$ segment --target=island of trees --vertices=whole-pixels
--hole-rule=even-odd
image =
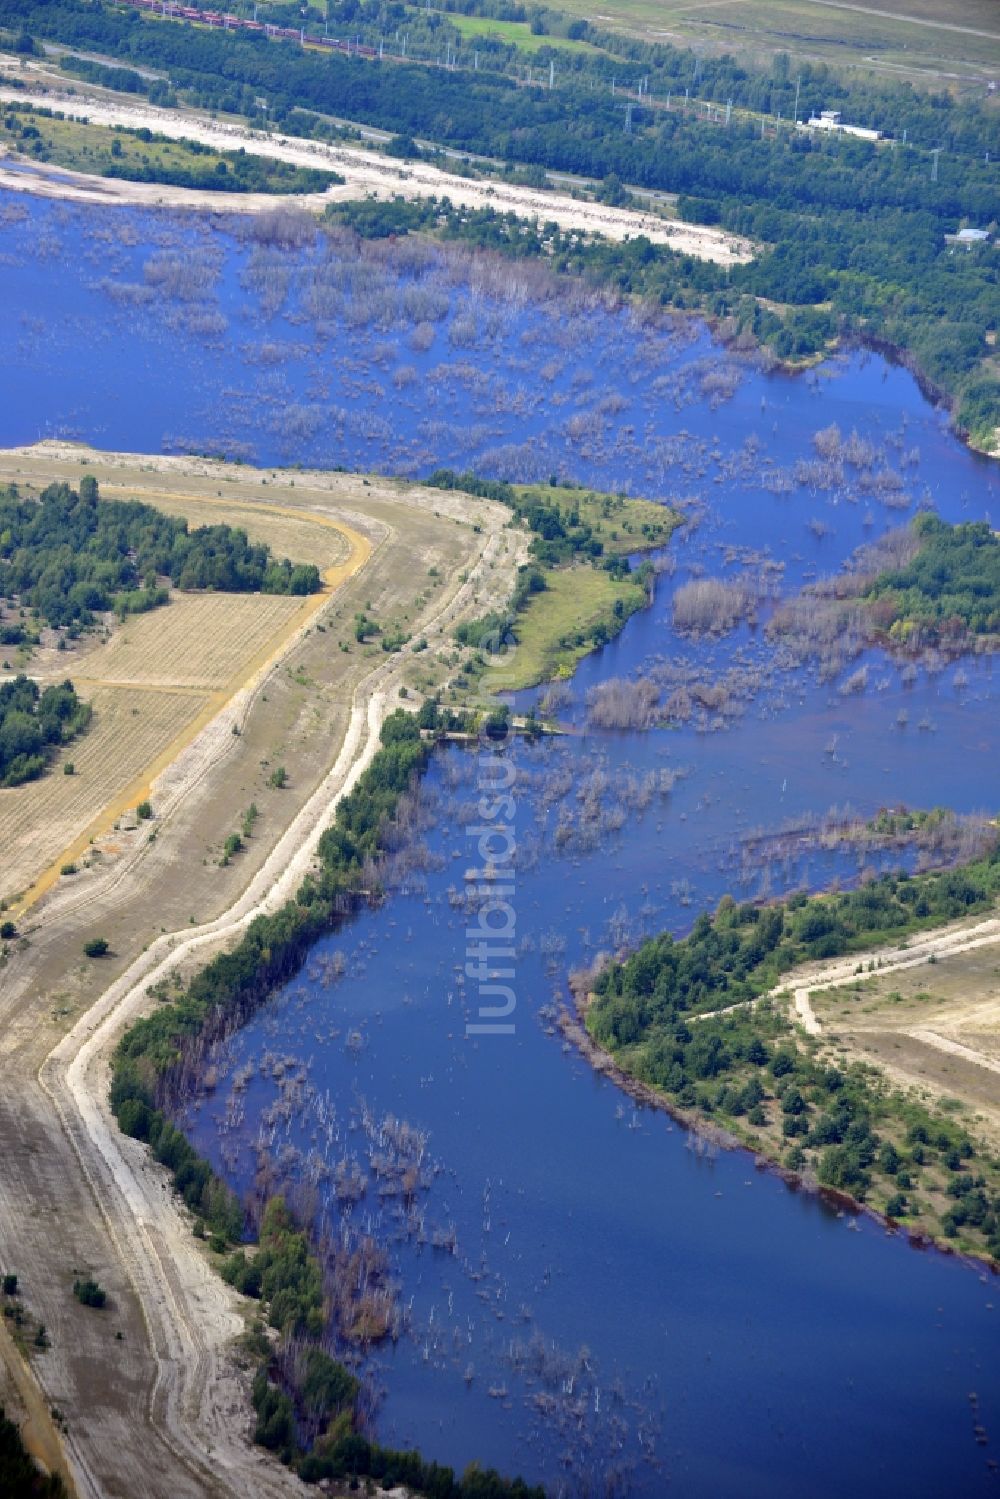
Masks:
[[[987,522],[950,525],[931,513],[916,518],[914,528],[919,540],[919,549],[908,566],[879,575],[864,599],[891,642],[913,650],[928,644],[961,651],[1000,637],[1000,539]]]
[[[1000,541],[987,522],[952,525],[925,511],[907,527],[886,534],[877,543],[859,548],[840,573],[821,579],[779,605],[766,624],[768,635],[781,638],[804,657],[829,655],[832,646],[843,646],[849,655],[873,645],[913,656],[928,652],[950,656],[996,650],[1000,644]]]

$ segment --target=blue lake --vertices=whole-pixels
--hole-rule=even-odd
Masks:
[[[741,844],[849,806],[866,815],[887,803],[996,810],[997,678],[988,660],[907,674],[878,654],[867,658],[868,688],[848,696],[744,627],[717,643],[679,638],[670,620],[677,583],[772,564],[781,591],[839,567],[850,553],[930,503],[948,520],[997,518],[997,468],[962,449],[904,371],[857,352],[793,379],[727,355],[698,324],[644,327],[630,314],[550,292],[535,275],[397,247],[319,246],[292,230],[266,245],[222,224],[40,204],[0,196],[0,261],[7,346],[0,381],[0,443],[58,434],[130,451],[208,449],[263,462],[334,464],[421,474],[442,463],[515,478],[561,477],[682,503],[690,523],[670,545],[652,605],[578,669],[558,712],[581,732],[541,747],[514,746],[516,964],[514,1034],[467,1038],[477,987],[466,978],[465,871],[476,864],[477,755],[452,748],[433,761],[389,901],[318,944],[301,974],[216,1056],[217,1083],[188,1112],[194,1139],[236,1186],[249,1189],[259,1171],[313,1185],[317,1221],[333,1235],[370,1231],[387,1246],[405,1319],[399,1344],[373,1359],[380,1439],[461,1466],[474,1458],[572,1493],[831,1495],[853,1490],[928,1496],[995,1492],[975,1420],[994,1438],[1000,1422],[1000,1287],[994,1279],[793,1192],[742,1154],[705,1151],[665,1117],[636,1107],[565,1045],[552,1020],[571,970],[646,932],[684,929],[727,891],[748,897],[859,874],[857,855],[789,843],[766,866]],[[698,711],[667,729],[608,731],[594,724],[587,698],[612,679],[755,685],[736,712]],[[398,1126],[420,1133],[425,1185],[410,1208],[377,1190],[371,1164]],[[817,471],[814,433],[835,423],[862,455],[835,480]],[[334,1189],[342,1163],[369,1177],[367,1193],[348,1211]]]

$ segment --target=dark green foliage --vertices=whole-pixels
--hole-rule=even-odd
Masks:
[[[23,675],[0,685],[0,786],[11,787],[37,777],[43,772],[60,746],[67,743],[86,728],[91,719],[91,707],[78,698],[71,682],[48,686],[43,690],[33,681]]]
[[[402,1452],[379,1447],[356,1433],[339,1440],[330,1450],[310,1455],[299,1467],[300,1476],[307,1482],[316,1482],[326,1479],[375,1478],[384,1489],[404,1486],[411,1491],[435,1499],[544,1499],[544,1489],[539,1486],[528,1486],[522,1479],[507,1480],[492,1469],[482,1469],[472,1463],[458,1479],[452,1469],[423,1459],[417,1452]]]
[[[266,1367],[262,1367],[255,1377],[252,1390],[252,1398],[257,1417],[254,1439],[256,1443],[278,1453],[284,1462],[290,1462],[296,1448],[296,1431],[293,1405],[289,1396],[269,1382]]]
[[[881,618],[892,637],[905,643],[940,644],[959,648],[969,635],[1000,635],[1000,539],[987,522],[950,525],[933,515],[924,515],[914,522],[922,540],[921,549],[906,568],[879,576],[867,598],[880,601],[885,608]]]
[[[518,638],[516,618],[535,594],[545,591],[547,585],[543,572],[536,566],[525,564],[518,568],[515,584],[507,609],[503,612],[493,611],[476,619],[459,624],[454,631],[454,638],[461,644],[482,650],[497,652],[506,644]]]
[[[242,1293],[264,1301],[267,1305],[269,1323],[281,1332],[290,1335],[303,1334],[316,1337],[323,1331],[323,1286],[319,1265],[311,1253],[306,1235],[296,1227],[283,1200],[275,1197],[267,1204],[259,1235],[259,1247],[251,1261],[240,1250],[223,1265],[222,1275]]]
[[[208,1225],[210,1231],[228,1241],[237,1241],[243,1234],[244,1214],[235,1196],[213,1172],[207,1161],[201,1158],[183,1135],[153,1103],[135,1074],[116,1066],[111,1092],[111,1104],[123,1132],[150,1145],[154,1157],[171,1171],[175,1188],[183,1198],[188,1207]]]
[[[887,875],[851,891],[766,907],[735,904],[729,897],[721,903],[714,920],[702,914],[687,938],[677,942],[668,933],[645,944],[623,964],[612,965],[596,983],[600,1003],[593,1013],[594,1032],[604,1045],[628,1045],[653,1021],[673,1020],[685,1013],[714,1010],[762,994],[794,965],[813,959],[826,959],[866,946],[897,939],[912,931],[987,909],[1000,889],[1000,853],[996,848],[986,859],[958,869],[911,877],[904,874]],[[783,1059],[779,1055],[771,1066],[777,1076]]]
[[[551,569],[577,561],[587,561],[610,572],[619,581],[632,573],[627,557],[603,558],[604,544],[565,491],[556,491],[558,498],[541,486],[519,491],[507,482],[484,480],[469,472],[461,474],[447,468],[436,470],[424,481],[428,487],[460,491],[506,504],[532,535],[529,551],[536,561],[520,566],[508,607],[459,624],[454,631],[454,638],[462,645],[496,654],[518,640],[517,618],[535,594],[546,591],[547,585],[544,569]],[[597,646],[606,643],[609,631],[599,622],[587,636],[561,642],[565,645],[583,644],[587,639]],[[645,563],[635,578],[649,592],[653,573]],[[615,619],[625,622],[625,600],[617,599],[614,607]]]
[[[507,482],[483,480],[471,473],[460,474],[450,469],[437,469],[424,482],[428,487],[455,490],[498,501],[513,509],[516,518],[534,535],[530,546],[531,554],[542,566],[553,567],[580,558],[594,561],[603,555],[603,543],[572,503],[561,503],[540,485],[520,492]]]
[[[764,1126],[768,1101],[785,1140],[794,1141],[795,1170],[810,1165],[823,1186],[864,1200],[877,1183],[901,1214],[899,1199],[923,1173],[952,1169],[954,1205],[943,1220],[943,1231],[1000,1258],[1000,1190],[973,1181],[963,1166],[976,1147],[962,1128],[884,1086],[870,1070],[854,1065],[844,1070],[822,1063],[800,1045],[786,1015],[767,1002],[739,1005],[771,990],[784,972],[803,961],[900,938],[909,931],[989,907],[1000,886],[1000,853],[956,871],[911,877],[890,875],[858,890],[761,908],[724,899],[713,918],[700,916],[688,937],[677,941],[668,934],[644,943],[627,961],[611,965],[595,982],[595,999],[587,1014],[588,1030],[630,1073],[667,1094],[679,1108]]]
[[[102,87],[121,93],[129,93],[145,96],[149,101],[162,107],[170,107],[177,101],[168,83],[158,78],[149,78],[131,69],[103,64],[93,59],[68,55],[59,58],[59,65],[63,71]]]
[[[333,1359],[320,1348],[311,1346],[306,1353],[304,1359],[305,1370],[298,1391],[302,1405],[317,1424],[325,1425],[341,1412],[352,1410],[360,1388],[359,1381],[341,1364]]]
[[[43,1476],[23,1444],[18,1427],[6,1417],[4,1409],[0,1404],[0,1493],[7,1499],[65,1499],[66,1489],[58,1474]]]
[[[331,185],[344,183],[344,178],[338,173],[317,168],[297,166],[271,158],[249,154],[241,149],[220,155],[215,163],[197,167],[165,164],[162,160],[138,163],[134,161],[120,160],[104,164],[100,174],[105,177],[134,181],[164,184],[191,189],[217,192],[301,194],[323,192]],[[196,154],[210,150],[194,141],[184,141],[186,149]]]
[[[89,1277],[76,1280],[73,1285],[73,1292],[77,1299],[82,1305],[95,1309],[103,1309],[106,1304],[107,1296],[104,1290],[95,1279]]]
[[[85,956],[92,959],[106,956],[110,949],[108,940],[103,937],[95,937],[85,942],[83,949]]]
[[[99,501],[96,482],[87,475],[76,493],[65,484],[49,485],[38,501],[20,497],[13,486],[0,493],[0,598],[18,597],[54,627],[92,623],[95,612],[114,608],[124,615],[165,603],[168,595],[156,580],[166,576],[181,589],[302,594],[315,593],[321,584],[317,568],[274,559],[266,546],[250,543],[244,530],[222,525],[188,530],[187,522],[135,501]]]

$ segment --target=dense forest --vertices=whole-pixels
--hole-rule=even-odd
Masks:
[[[50,762],[59,747],[68,743],[88,725],[91,715],[91,707],[78,698],[71,682],[39,688],[38,684],[23,675],[0,684],[0,787],[11,787],[38,777]]]
[[[168,593],[158,580],[167,578],[181,589],[309,595],[320,588],[318,568],[274,559],[266,546],[250,542],[244,530],[221,525],[188,529],[187,522],[135,501],[100,501],[96,480],[85,475],[76,492],[64,483],[48,486],[37,500],[19,494],[14,485],[0,490],[0,598],[31,608],[51,626],[78,628],[92,623],[97,612],[114,609],[124,616],[167,602]]]
[[[818,352],[843,328],[900,348],[933,388],[953,402],[960,424],[987,443],[1000,419],[1000,385],[988,363],[987,331],[996,324],[995,249],[990,245],[954,248],[944,238],[964,221],[986,226],[1000,218],[1000,122],[983,108],[889,84],[845,86],[823,66],[790,77],[786,58],[766,72],[664,46],[649,48],[620,39],[620,49],[639,48],[634,61],[600,52],[561,53],[557,88],[526,87],[516,73],[490,70],[488,54],[478,72],[320,54],[258,36],[151,22],[138,14],[80,0],[0,0],[0,23],[164,71],[185,101],[263,121],[259,99],[267,99],[268,119],[303,135],[329,128],[320,115],[349,119],[539,171],[556,170],[678,194],[684,215],[751,236],[765,248],[754,262],[727,270],[701,264],[640,240],[606,248],[601,256],[568,248],[560,264],[601,276],[623,290],[732,317],[788,360]],[[843,107],[855,121],[886,130],[895,143],[878,145],[847,137],[813,136],[775,122],[792,115],[798,88],[800,114],[817,107]],[[710,105],[732,99],[739,107],[727,126],[712,115]],[[701,102],[696,110],[680,102],[685,88]],[[621,87],[635,93],[626,117]],[[397,25],[390,5],[380,27]],[[931,150],[943,149],[934,171]]]
[[[1000,539],[987,522],[951,526],[932,515],[921,516],[913,523],[921,538],[921,547],[909,565],[900,570],[884,573],[876,580],[867,598],[883,630],[887,630],[891,641],[909,647],[926,644],[960,646],[971,636],[1000,636]]]
[[[936,1232],[1000,1259],[1000,1173],[961,1127],[888,1090],[868,1069],[831,1067],[800,1041],[777,1003],[746,1004],[769,992],[792,966],[897,940],[911,931],[989,909],[1000,891],[1000,848],[985,859],[962,869],[920,876],[888,875],[850,892],[807,898],[804,893],[772,906],[738,905],[727,896],[713,916],[700,915],[688,937],[676,941],[668,934],[649,941],[624,962],[611,965],[594,982],[594,998],[587,1013],[588,1031],[632,1076],[664,1093],[675,1105],[737,1128],[744,1138],[755,1129],[778,1140],[786,1167],[813,1171],[821,1184],[864,1201],[871,1193],[895,1219],[915,1213],[917,1189],[943,1199]]]

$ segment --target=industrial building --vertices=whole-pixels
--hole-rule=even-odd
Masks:
[[[885,139],[883,131],[844,123],[840,111],[824,110],[804,123],[799,123],[799,129],[820,130],[848,134],[865,140],[878,141]]]

